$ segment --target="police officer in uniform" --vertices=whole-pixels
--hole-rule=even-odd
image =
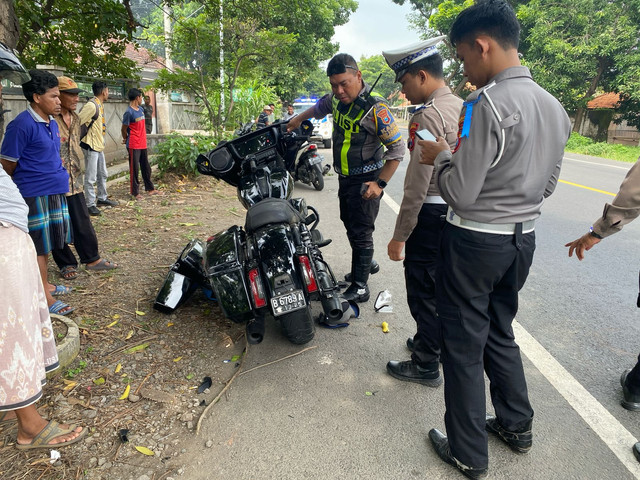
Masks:
[[[545,198],[555,190],[564,150],[571,128],[568,116],[558,101],[534,82],[528,69],[520,64],[518,53],[520,26],[513,10],[505,0],[481,0],[459,13],[448,36],[464,66],[464,73],[477,90],[469,95],[463,107],[458,143],[452,153],[446,140],[441,138],[436,142],[420,141],[423,162],[435,165],[435,175],[442,196],[449,206],[441,238],[436,279],[436,305],[444,379],[446,436],[436,429],[430,430],[429,437],[436,452],[442,460],[456,467],[469,478],[484,478],[488,468],[487,431],[496,435],[515,451],[524,453],[531,449],[533,410],[529,401],[521,355],[513,333],[512,322],[517,312],[518,293],[525,283],[533,258],[535,243],[534,225]],[[484,372],[490,380],[490,393],[496,416],[486,416]]]
[[[383,52],[386,61],[396,74],[396,81],[402,83],[402,91],[412,104],[424,104],[417,108],[409,122],[409,132],[408,147],[411,153],[404,182],[404,194],[392,239],[388,245],[389,259],[396,261],[404,260],[407,299],[411,313],[417,325],[417,333],[406,341],[412,352],[410,361],[389,361],[386,369],[395,378],[436,387],[443,383],[439,371],[439,349],[436,325],[435,286],[436,260],[442,224],[447,207],[439,192],[431,166],[420,163],[420,149],[416,144],[425,129],[434,137],[444,137],[451,148],[455,146],[462,100],[451,92],[443,77],[443,60],[436,47],[445,35],[392,51]]]
[[[369,301],[370,293],[367,283],[373,258],[373,233],[383,191],[404,156],[405,146],[398,127],[384,99],[373,93],[363,80],[355,59],[347,54],[336,54],[326,67],[333,93],[324,96],[313,106],[290,120],[288,124],[289,131],[299,127],[302,121],[313,117],[322,118],[328,114],[333,113],[333,166],[339,177],[340,218],[344,223],[352,250],[350,285],[343,294],[346,299],[361,302]]]
[[[605,204],[602,216],[593,223],[588,232],[581,237],[565,245],[569,250],[570,257],[575,253],[579,261],[583,260],[585,252],[589,250],[605,238],[618,232],[627,224],[640,216],[640,158],[628,172],[616,196],[611,204]],[[620,404],[626,409],[632,411],[640,411],[640,354],[636,365],[631,369],[626,369],[622,374],[620,380],[623,391],[623,399]],[[637,460],[640,461],[640,441],[633,446],[633,452]],[[637,307],[640,308],[640,293],[637,298]]]

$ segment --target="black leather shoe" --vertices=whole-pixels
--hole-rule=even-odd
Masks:
[[[118,206],[119,204],[119,202],[114,200],[111,200],[107,198],[108,199],[102,200],[98,199],[97,204],[99,205],[114,206]]]
[[[409,337],[406,342],[407,347],[412,353],[414,350],[414,341],[413,337]]]
[[[390,375],[400,380],[418,383],[432,387],[436,387],[442,384],[442,378],[440,374],[438,366],[436,365],[435,369],[429,369],[423,368],[411,360],[407,361],[389,361],[387,364],[387,370]]]
[[[91,216],[98,216],[102,215],[101,211],[94,205],[89,207],[88,206],[88,211]]]
[[[532,448],[532,421],[528,422],[526,426],[516,432],[509,431],[503,428],[496,417],[491,415],[487,414],[486,419],[485,430],[496,435],[508,445],[513,450],[519,453],[526,453]]]
[[[447,437],[438,430],[432,428],[429,432],[429,437],[434,449],[440,458],[447,463],[455,467],[464,475],[468,478],[475,479],[485,478],[487,476],[488,468],[480,468],[468,467],[457,460],[451,453]]]
[[[623,391],[624,398],[621,402],[621,405],[626,409],[632,411],[640,411],[640,395],[635,395],[630,392],[626,384],[626,380],[628,375],[632,370],[628,369],[623,372],[621,376],[620,381]]]
[[[635,444],[634,445],[632,448],[633,453],[637,461],[640,462],[640,442],[639,442]]]

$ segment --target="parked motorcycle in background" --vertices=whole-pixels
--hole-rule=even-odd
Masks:
[[[197,159],[199,173],[210,175],[236,187],[239,200],[247,210],[245,228],[235,225],[209,238],[206,244],[196,239],[189,243],[171,268],[154,304],[155,309],[171,313],[199,287],[209,290],[220,306],[225,316],[235,322],[247,322],[247,341],[260,344],[264,336],[266,317],[273,317],[279,322],[283,333],[294,344],[308,343],[314,337],[315,325],[309,301],[319,300],[323,311],[319,320],[330,326],[344,325],[356,313],[340,293],[338,283],[328,263],[323,259],[320,248],[331,243],[318,231],[319,213],[302,198],[292,198],[294,180],[286,166],[295,163],[299,149],[307,140],[313,124],[307,121],[301,126],[303,135],[287,131],[285,123],[277,123],[220,144],[213,150]]]
[[[319,153],[316,145],[312,143],[307,142],[298,149],[294,165],[292,169],[292,174],[295,180],[300,181],[308,185],[312,185],[317,191],[321,191],[324,187],[324,174],[329,170],[323,168],[322,163],[324,159],[323,155]]]

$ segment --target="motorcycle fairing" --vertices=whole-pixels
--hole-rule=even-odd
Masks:
[[[279,199],[287,199],[291,197],[294,186],[293,178],[285,168],[276,166],[274,169],[259,169],[255,172],[246,175],[241,178],[238,185],[238,197],[243,206],[247,209],[266,199],[272,198]]]
[[[179,306],[183,304],[193,293],[200,286],[206,287],[209,283],[206,277],[203,266],[203,260],[204,246],[203,242],[197,239],[192,239],[184,248],[174,264],[171,267],[163,284],[156,297],[154,304],[155,309],[164,313],[171,313]]]

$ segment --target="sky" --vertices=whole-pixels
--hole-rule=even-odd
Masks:
[[[339,53],[349,53],[358,61],[362,55],[367,57],[379,54],[384,50],[393,50],[420,40],[417,31],[410,30],[406,17],[411,11],[409,1],[405,1],[405,5],[400,6],[389,0],[359,0],[359,6],[356,12],[351,15],[348,24],[336,27],[332,41],[340,44]]]

